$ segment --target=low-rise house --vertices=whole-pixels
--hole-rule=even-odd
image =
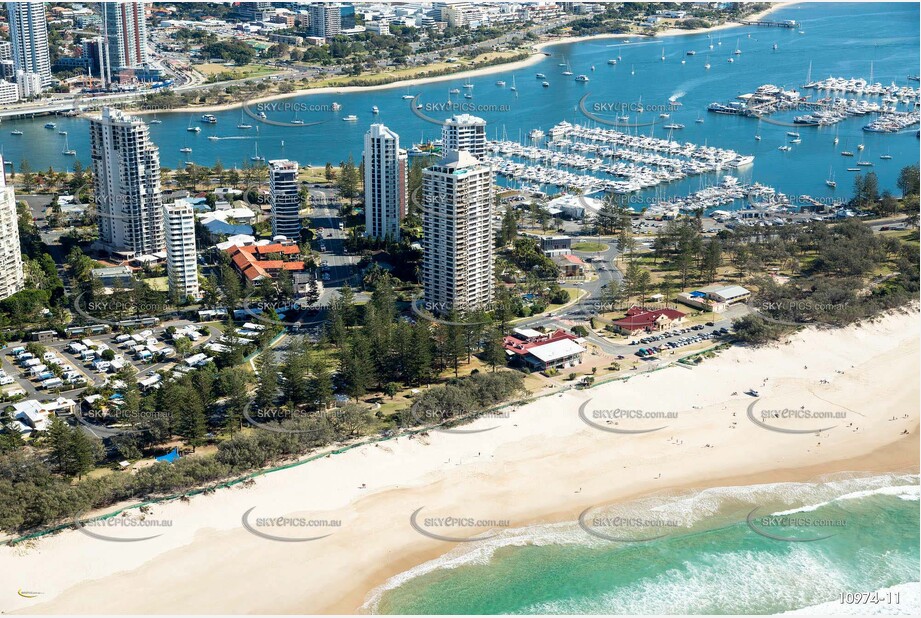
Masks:
[[[626,317],[619,320],[615,320],[612,324],[616,331],[626,335],[635,335],[640,333],[667,330],[683,322],[686,314],[673,309],[664,309],[648,310],[635,306],[626,311]]]
[[[510,336],[506,336],[503,343],[507,356],[512,364],[528,367],[533,371],[538,371],[555,368],[573,367],[581,363],[585,348],[580,345],[581,340],[576,336],[561,329],[549,334],[526,328],[515,328]]]

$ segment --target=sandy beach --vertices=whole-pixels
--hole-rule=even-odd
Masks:
[[[18,613],[274,613],[355,612],[371,591],[394,576],[451,550],[458,543],[430,538],[414,529],[410,516],[420,508],[426,516],[508,520],[509,527],[574,520],[583,509],[662,491],[814,479],[828,473],[914,472],[918,471],[919,317],[917,310],[838,330],[803,329],[785,344],[753,350],[736,346],[694,368],[673,367],[584,390],[538,399],[503,417],[483,418],[463,429],[486,429],[479,433],[450,434],[439,432],[367,446],[258,478],[255,484],[155,506],[147,516],[172,523],[151,540],[108,543],[71,530],[33,543],[0,549],[0,572],[9,585],[0,591],[0,611]],[[745,412],[756,399],[744,393],[757,388],[759,409],[800,409],[844,411],[825,431],[796,434],[772,432],[749,420]],[[664,430],[640,434],[614,433],[588,425],[577,412],[611,407],[673,412]],[[268,524],[280,517],[305,518],[317,527],[273,527]],[[467,539],[485,528],[441,529],[440,534]],[[650,428],[648,420],[624,422],[621,428]],[[787,427],[818,430],[813,419]],[[280,535],[289,541],[270,540],[266,535]]]
[[[533,46],[535,52],[527,59],[443,75],[410,79],[380,85],[329,87],[299,89],[288,93],[280,93],[252,99],[247,101],[218,105],[186,107],[167,110],[137,110],[131,112],[138,115],[153,114],[207,112],[212,113],[256,104],[308,95],[333,94],[341,94],[358,91],[373,91],[405,88],[418,85],[463,79],[522,69],[532,66],[546,57],[545,50],[556,45],[603,39],[645,38],[643,34],[628,33],[624,34],[603,34],[579,37],[566,37],[542,42]],[[671,28],[656,33],[656,38],[697,34],[718,31],[740,26],[739,22],[728,22],[710,28],[684,29]],[[797,2],[778,2],[767,10],[748,16],[746,20],[757,20],[782,7],[797,4]]]

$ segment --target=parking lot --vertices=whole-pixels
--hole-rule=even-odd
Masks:
[[[683,347],[706,341],[715,340],[729,335],[730,331],[727,327],[716,328],[711,322],[706,325],[699,325],[691,326],[644,337],[640,339],[631,341],[629,345],[657,344],[639,348],[636,352],[636,356],[643,357],[653,356],[660,352]],[[709,328],[706,332],[700,332]],[[659,344],[656,342],[664,342]]]
[[[10,345],[0,353],[0,385],[3,389],[3,398],[8,400],[20,396],[32,397],[55,393],[69,393],[90,386],[119,388],[118,380],[114,376],[126,367],[134,369],[142,389],[150,388],[160,381],[159,371],[170,368],[180,359],[176,352],[177,342],[185,337],[189,342],[189,347],[197,350],[222,334],[212,326],[193,324],[187,321],[178,321],[170,324],[146,329],[131,334],[109,333],[78,339],[60,340],[42,344],[15,343]],[[28,350],[41,351],[37,356]]]

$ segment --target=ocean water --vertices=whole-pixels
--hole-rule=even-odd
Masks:
[[[376,614],[775,614],[800,610],[806,613],[918,613],[921,594],[919,579],[919,478],[915,475],[844,477],[812,483],[791,483],[719,488],[679,495],[661,495],[630,503],[593,510],[583,521],[589,529],[620,540],[605,540],[589,533],[575,521],[503,531],[499,536],[480,543],[466,543],[438,559],[396,576],[370,595],[363,609]],[[875,593],[874,603],[841,604],[841,593]]]
[[[673,135],[675,139],[731,149],[757,157],[753,165],[736,173],[743,182],[759,181],[791,196],[808,194],[821,199],[851,196],[854,159],[842,157],[840,151],[865,143],[864,158],[873,163],[882,189],[894,190],[899,168],[919,161],[916,127],[898,134],[864,133],[861,129],[871,118],[855,116],[833,127],[802,127],[802,142],[790,152],[780,152],[788,127],[706,112],[708,103],[729,101],[766,83],[799,89],[811,73],[813,80],[830,76],[857,77],[918,87],[906,78],[919,72],[919,3],[807,3],[778,8],[770,19],[796,19],[803,30],[741,26],[712,33],[658,38],[601,39],[547,47],[551,56],[530,67],[471,78],[473,99],[451,96],[454,103],[487,120],[489,137],[524,141],[531,128],[547,130],[563,120],[593,125],[578,107],[581,100],[590,112],[613,121],[619,113],[602,111],[613,106],[664,106],[674,100],[683,104],[668,120],[639,132],[665,138],[664,122],[679,122],[687,127]],[[272,122],[305,121],[303,126],[279,126],[247,118],[253,129],[239,131],[240,109],[217,112],[218,124],[201,124],[198,114],[158,114],[163,123],[150,126],[153,140],[159,145],[162,165],[175,168],[187,161],[211,166],[219,159],[226,168],[245,165],[255,153],[268,158],[290,158],[305,164],[323,165],[361,157],[364,134],[372,122],[383,122],[400,134],[404,145],[440,136],[440,126],[417,116],[402,95],[418,95],[427,116],[439,121],[452,113],[429,109],[446,102],[451,88],[462,89],[466,79],[459,78],[437,83],[360,92],[305,95],[250,109],[255,113],[263,109]],[[68,130],[69,145],[84,165],[90,164],[86,119],[58,118],[56,130],[43,129],[46,118],[6,121],[0,127],[0,153],[16,165],[26,158],[33,169],[70,169],[75,158],[62,155],[64,139],[57,130]],[[641,193],[639,201],[689,193],[719,181],[724,173],[687,179]],[[590,76],[588,84],[561,75],[567,62],[574,73]],[[839,183],[836,191],[824,185],[831,171]],[[543,88],[535,73],[544,73],[552,86]],[[196,135],[185,130],[193,124],[203,129]],[[342,122],[343,116],[356,114],[357,122]],[[642,121],[656,120],[657,113],[646,113]],[[342,105],[341,111],[330,111],[333,101]],[[9,134],[15,128],[24,131],[23,137]],[[180,153],[182,147],[192,147],[192,154]],[[377,117],[370,112],[375,105],[381,109]],[[879,160],[881,154],[891,154],[892,160]],[[606,61],[620,57],[616,67]],[[792,120],[792,113],[777,119]],[[509,90],[514,79],[517,92]]]

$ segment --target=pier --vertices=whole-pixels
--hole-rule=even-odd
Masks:
[[[785,20],[781,21],[759,20],[753,21],[751,20],[744,20],[739,23],[746,25],[751,25],[765,27],[797,28],[798,24],[795,20]]]

